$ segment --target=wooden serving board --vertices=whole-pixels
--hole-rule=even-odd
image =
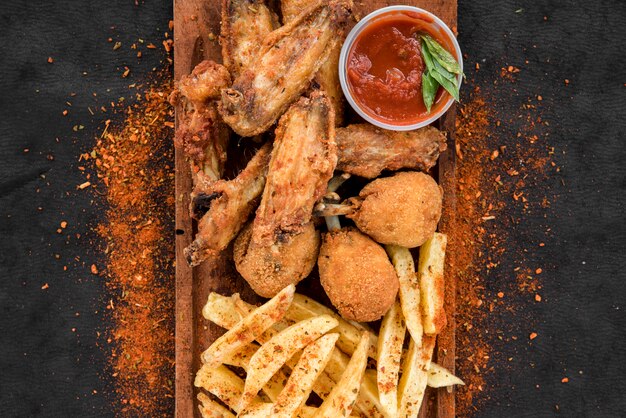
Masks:
[[[181,151],[176,150],[175,158],[176,228],[176,321],[175,333],[176,351],[175,413],[177,418],[200,417],[196,397],[197,391],[193,384],[195,373],[200,367],[200,353],[224,331],[203,318],[201,312],[209,293],[214,291],[227,295],[239,292],[245,300],[252,302],[260,300],[235,271],[231,259],[226,255],[207,260],[201,266],[194,268],[188,266],[182,250],[191,243],[195,232],[195,224],[190,217],[188,211],[192,186],[189,165]],[[174,0],[174,75],[176,80],[191,72],[195,65],[205,58],[221,63],[221,51],[218,41],[220,26],[220,0]],[[444,211],[440,224],[440,230],[445,233],[455,214],[455,154],[454,135],[456,110],[454,105],[439,122],[440,128],[448,132],[448,149],[440,157],[437,169],[440,184],[444,190]],[[446,275],[446,311],[448,315],[448,326],[438,337],[435,361],[454,372],[455,360],[455,284],[454,265],[447,256]],[[398,2],[379,0],[354,0],[353,14],[358,19],[379,8],[395,4],[413,5],[430,11],[437,15],[456,32],[457,0],[407,0]],[[420,417],[450,418],[455,416],[454,394],[444,390],[429,391],[420,413]]]

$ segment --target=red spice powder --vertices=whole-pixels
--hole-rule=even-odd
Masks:
[[[459,110],[456,129],[457,181],[457,225],[450,225],[450,255],[458,272],[456,321],[457,327],[457,373],[465,382],[467,386],[457,388],[457,417],[473,416],[489,398],[489,385],[498,384],[491,379],[495,367],[507,369],[509,360],[496,347],[522,340],[529,340],[527,335],[537,335],[534,329],[536,322],[527,312],[527,306],[541,302],[539,276],[546,269],[531,263],[527,254],[529,243],[519,233],[518,227],[526,216],[548,215],[548,208],[555,197],[546,186],[546,179],[560,170],[552,160],[554,149],[547,145],[549,124],[541,118],[539,109],[530,101],[522,105],[518,112],[505,121],[506,126],[518,126],[521,118],[523,128],[514,139],[502,136],[502,123],[494,110],[499,107],[497,101],[477,87]],[[496,82],[501,90],[510,88],[520,70],[514,67],[504,68]],[[502,271],[503,265],[516,267],[509,271]]]
[[[170,236],[173,229],[174,199],[172,194],[174,178],[172,141],[173,131],[173,111],[167,101],[172,85],[170,74],[166,73],[161,82],[150,86],[135,104],[126,108],[124,124],[116,125],[107,120],[106,128],[91,154],[86,154],[82,157],[94,161],[98,178],[104,186],[104,193],[108,206],[104,214],[105,219],[96,229],[106,244],[104,251],[107,265],[101,267],[110,295],[107,306],[113,325],[107,340],[112,350],[110,354],[110,369],[121,416],[171,416],[173,411],[174,341],[174,305],[173,240]]]

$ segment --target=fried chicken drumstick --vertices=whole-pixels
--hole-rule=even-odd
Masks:
[[[337,129],[336,138],[339,159],[337,169],[344,172],[368,178],[377,178],[383,170],[398,170],[404,168],[427,171],[435,165],[439,156],[446,148],[446,138],[444,133],[433,127],[429,126],[413,131],[402,132],[381,129],[369,124],[354,124],[346,127]]]
[[[380,319],[394,302],[399,288],[399,283],[396,273],[383,248],[369,237],[353,227],[348,227],[335,230],[330,230],[324,234],[318,260],[320,281],[333,305],[344,318],[361,322],[368,322]]]
[[[237,133],[243,136],[253,136],[267,130],[281,115],[307,88],[309,84],[336,44],[340,43],[350,12],[345,2],[337,0],[318,2],[289,23],[269,34],[257,53],[257,58],[235,79],[231,88],[222,90],[222,98],[219,110],[225,122]]]
[[[250,230],[240,234],[235,245],[235,261],[237,270],[248,282],[255,292],[264,297],[270,297],[290,283],[297,283],[309,274],[315,263],[319,246],[319,234],[315,229],[311,220],[313,207],[326,191],[326,186],[333,173],[337,161],[333,110],[329,100],[323,93],[317,91],[312,93],[310,98],[303,97],[280,118],[261,202]]]
[[[345,215],[354,221],[358,228],[378,242],[384,244],[392,244],[404,247],[413,248],[421,245],[436,232],[437,225],[441,216],[443,195],[441,189],[432,177],[424,173],[416,172],[400,172],[391,177],[381,178],[374,180],[362,189],[358,197],[350,198],[343,204],[329,204],[321,203],[316,206],[315,216],[327,216]]]
[[[218,253],[226,248],[230,242],[239,232],[247,220],[264,188],[267,168],[270,157],[271,146],[269,142],[259,149],[243,171],[233,180],[220,180],[204,185],[204,194],[200,194],[194,197],[193,207],[208,209],[202,216],[198,225],[198,232],[195,239],[189,247],[184,250],[188,263],[193,266],[198,265],[210,255]]]

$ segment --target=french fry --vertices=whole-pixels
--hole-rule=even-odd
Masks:
[[[334,333],[325,335],[321,337],[307,346],[295,367],[293,369],[284,389],[276,400],[269,416],[281,418],[288,418],[293,416],[304,404],[308,398],[314,383],[323,371],[328,361],[340,334]]]
[[[202,418],[235,418],[235,415],[233,414],[226,408],[217,402],[212,400],[205,394],[201,392],[196,396],[201,403],[201,405],[198,405]]]
[[[243,368],[244,370],[247,369],[249,362],[252,357],[256,352],[260,346],[253,342],[242,348],[236,352],[230,354],[224,358],[223,363],[227,365]]]
[[[238,415],[239,418],[265,418],[272,417],[271,412],[275,404],[269,403],[264,403],[258,402],[253,404],[245,411]],[[299,418],[311,418],[315,417],[317,412],[318,412],[318,408],[313,407],[305,405],[297,414],[292,416]],[[354,417],[358,417],[358,415],[350,415]]]
[[[448,387],[456,385],[465,385],[465,383],[459,378],[443,367],[431,361],[430,366],[428,372],[428,386],[435,388]]]
[[[236,303],[234,298],[216,294],[212,294],[203,310],[205,317],[223,328],[229,329],[236,324],[235,316],[217,315],[212,312],[217,306],[227,306],[227,310],[236,314],[245,316],[251,314],[255,307],[240,300]],[[324,373],[319,376],[312,389],[320,398],[325,399],[340,378],[349,361],[349,357],[338,349],[334,349]],[[379,401],[376,384],[376,376],[368,376],[362,383],[356,407],[365,417],[383,418],[382,409]],[[277,331],[271,328],[257,338],[258,343],[266,343]],[[291,358],[285,363],[289,368],[294,369],[297,360]],[[373,341],[378,341],[370,337],[370,348]],[[316,314],[323,311],[315,310]]]
[[[295,322],[321,315],[332,315],[339,323],[337,330],[340,334],[337,345],[345,354],[352,355],[360,338],[360,334],[364,331],[370,332],[371,339],[368,356],[376,360],[377,335],[364,325],[347,321],[325,306],[306,296],[295,293],[294,299],[283,320],[288,319]],[[202,312],[205,318],[226,329],[231,329],[241,318],[246,316],[256,307],[241,300],[237,293],[230,297],[211,292]]]
[[[233,297],[224,296],[214,292],[211,292],[205,305],[202,310],[204,318],[224,328],[231,329],[243,318],[236,310]]]
[[[225,358],[243,347],[253,341],[275,323],[283,317],[292,301],[295,290],[295,285],[289,285],[269,301],[255,310],[214,342],[202,355],[203,362],[210,367],[216,367],[220,365]]]
[[[234,294],[233,299],[235,304],[235,308],[241,316],[245,317],[252,313],[255,310],[259,308],[254,305],[250,304],[244,301],[240,298],[239,294]],[[276,333],[281,331],[294,324],[296,322],[289,320],[285,317],[284,317],[274,323],[266,332],[267,334],[264,336],[266,340],[272,337]]]
[[[410,340],[408,353],[404,361],[403,373],[398,386],[399,397],[399,402],[398,417],[417,417],[423,400],[427,384],[428,374],[435,343],[435,337],[424,337],[422,347],[418,347],[413,339]]]
[[[204,389],[217,397],[225,404],[236,412],[238,412],[239,401],[243,392],[244,386],[244,381],[228,368],[222,365],[216,368],[212,368],[205,364],[201,368],[196,375],[194,383],[196,387],[200,387]]]
[[[377,384],[381,406],[388,417],[393,417],[397,416],[398,400],[398,382],[401,359],[406,331],[400,304],[396,301],[386,314],[382,320],[378,342],[377,377]]]
[[[364,378],[362,380],[355,407],[364,415],[367,417],[380,418],[384,416],[382,412],[383,410],[380,402],[376,383],[376,379],[364,374]],[[345,370],[348,366],[350,359],[347,355],[336,348],[332,354],[324,373],[328,375],[332,382],[339,382]]]
[[[331,309],[306,296],[296,293],[292,304],[285,315],[286,318],[296,321],[300,321],[314,316],[325,315],[329,315],[337,319],[338,325],[336,330],[340,335],[337,344],[340,350],[349,355],[353,354],[360,340],[361,334],[365,331],[369,331],[371,340],[368,354],[371,358],[376,359],[377,336],[369,328],[361,324],[348,322]]]
[[[337,326],[337,321],[332,317],[326,315],[299,322],[277,334],[261,347],[250,360],[244,391],[240,404],[240,410],[250,404],[259,391],[271,377],[277,371],[284,365],[286,361],[304,347]],[[254,311],[251,315],[257,312],[261,307]]]
[[[446,325],[446,314],[444,308],[444,291],[445,287],[444,278],[444,265],[447,240],[446,234],[436,233],[420,247],[420,252],[418,266],[418,272],[419,284],[421,292],[421,302],[424,334],[428,335],[437,335]]]
[[[341,378],[328,396],[323,402],[316,415],[317,417],[326,418],[349,417],[354,404],[357,398],[363,376],[367,365],[369,341],[369,336],[367,332],[364,332],[358,345],[350,361],[345,369]]]
[[[420,290],[418,281],[412,256],[408,248],[402,247],[395,245],[385,245],[386,250],[389,255],[396,270],[400,284],[399,291],[401,305],[406,324],[410,334],[416,345],[420,347],[422,343],[423,332],[423,328],[420,305]]]

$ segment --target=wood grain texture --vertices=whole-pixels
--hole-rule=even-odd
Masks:
[[[224,331],[220,328],[203,319],[201,310],[210,292],[215,291],[223,294],[242,293],[242,298],[253,302],[259,300],[234,269],[228,250],[224,255],[207,260],[200,266],[193,269],[187,266],[182,250],[191,243],[195,226],[188,214],[189,200],[192,184],[188,163],[177,149],[175,160],[176,168],[176,407],[176,418],[199,417],[193,383],[195,372],[200,366],[200,353]],[[189,73],[197,63],[206,58],[221,62],[221,53],[218,41],[220,18],[220,6],[218,1],[192,0],[174,0],[174,39],[175,43],[174,68],[176,80]],[[449,132],[448,150],[440,157],[438,170],[440,183],[444,189],[444,209],[440,229],[444,232],[452,222],[454,214],[454,128],[455,110],[454,106],[440,122],[440,127]],[[401,2],[372,0],[368,1],[355,0],[353,12],[357,20],[379,8],[395,4],[406,4],[424,8],[436,14],[455,30],[457,5],[455,0],[407,1]],[[448,326],[439,337],[436,357],[440,363],[449,369],[454,371],[454,322],[453,317],[455,302],[454,275],[448,259],[446,269],[446,311],[449,317]],[[454,394],[429,389],[420,416],[446,418],[454,416]],[[310,293],[320,293],[320,301],[327,301],[320,288],[309,284],[313,289]],[[235,154],[228,158],[239,158]]]

